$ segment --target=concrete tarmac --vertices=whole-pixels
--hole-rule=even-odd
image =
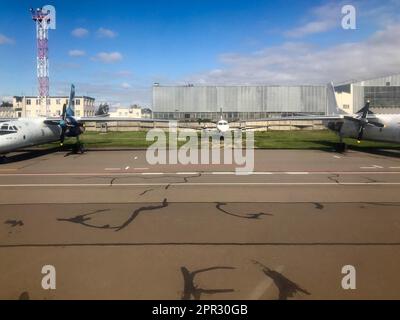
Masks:
[[[351,151],[343,155],[324,151],[256,150],[254,171],[246,175],[235,175],[235,165],[148,165],[145,150],[95,151],[80,155],[70,155],[63,152],[45,153],[38,156],[13,154],[8,162],[0,166],[0,299],[121,299],[400,299],[400,200],[400,159],[395,156],[385,156]],[[53,265],[56,269],[56,290],[42,290],[43,265]],[[356,290],[342,289],[342,267],[353,265],[356,271]]]

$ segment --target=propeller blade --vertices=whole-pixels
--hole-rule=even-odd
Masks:
[[[358,111],[357,114],[361,114],[361,119],[365,119],[370,111],[369,109],[370,107],[370,101],[368,100],[363,108]]]
[[[363,137],[364,131],[364,125],[360,125],[357,139],[358,141],[358,143],[360,143]]]
[[[362,117],[360,118],[365,119],[366,119],[367,115],[368,116],[370,105],[370,101],[367,101],[365,107],[363,109]]]
[[[65,139],[65,135],[66,129],[65,127],[62,127],[62,131],[60,137],[60,144],[63,145]]]
[[[385,125],[379,122],[370,121],[367,123],[376,127],[381,128],[385,127]]]
[[[66,118],[66,112],[67,106],[65,103],[63,106],[62,115],[62,119],[65,120]]]

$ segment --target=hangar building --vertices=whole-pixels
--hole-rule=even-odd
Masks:
[[[308,86],[310,85],[294,86],[201,86],[194,85],[180,86],[163,86],[156,84],[153,87],[153,117],[161,119],[193,120],[204,119],[217,120],[220,116],[220,110],[222,110],[224,119],[229,121],[258,119],[270,117],[274,115],[313,114],[320,115],[326,113],[328,96],[327,90],[328,86],[324,85]]]
[[[329,85],[309,85],[287,86],[256,85],[252,86],[207,86],[197,85],[175,86],[162,86],[154,83],[152,95],[153,101],[153,117],[161,119],[194,120],[202,119],[219,120],[221,108],[225,119],[229,121],[261,119],[276,116],[300,114],[309,115],[323,115],[327,113],[329,102]],[[354,113],[361,109],[369,99],[371,103],[371,110],[376,113],[400,113],[400,74],[367,80],[348,82],[335,86],[335,94],[337,102],[340,108],[349,113]]]
[[[393,75],[367,80],[350,82],[335,86],[336,97],[339,107],[350,113],[354,113],[361,109],[369,99],[372,112],[383,114],[400,113],[400,74]]]

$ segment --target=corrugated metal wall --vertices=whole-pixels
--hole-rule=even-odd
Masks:
[[[327,97],[327,86],[191,86],[153,86],[153,112],[218,112],[222,108],[224,112],[276,112],[280,113],[289,112],[318,113],[323,113],[326,111]]]
[[[365,87],[391,87],[400,86],[400,74],[394,75],[367,80],[356,82],[352,84],[353,104],[353,111],[356,112],[362,108],[365,104]],[[393,96],[392,90],[388,90],[388,98],[394,99],[398,99],[398,96]],[[374,102],[371,103],[374,104]],[[392,105],[389,106],[392,107]]]
[[[363,86],[385,86],[388,84],[391,86],[400,86],[400,74],[395,74],[397,75],[392,75],[373,79],[361,81],[354,83],[354,85]]]

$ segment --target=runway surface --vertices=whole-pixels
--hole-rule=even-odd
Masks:
[[[33,299],[260,299],[400,299],[400,293],[400,162],[399,158],[351,151],[343,155],[324,151],[256,150],[254,171],[246,175],[235,175],[235,165],[148,165],[144,151],[95,151],[80,155],[69,155],[64,152],[47,153],[37,157],[11,156],[11,161],[0,166],[0,299],[18,299],[22,297]],[[57,290],[43,290],[41,269],[45,265],[54,265],[57,273]],[[343,290],[342,285],[342,266],[351,265],[356,269],[356,290]]]

